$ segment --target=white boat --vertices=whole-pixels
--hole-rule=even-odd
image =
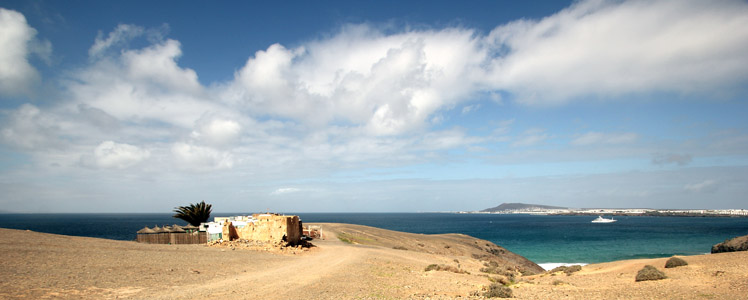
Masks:
[[[612,219],[608,219],[601,217],[603,216],[597,216],[599,217],[590,222],[595,223],[609,223],[616,222],[617,220],[610,218]]]

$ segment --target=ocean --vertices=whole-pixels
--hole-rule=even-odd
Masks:
[[[552,216],[438,213],[296,213],[306,223],[327,222],[359,224],[400,231],[429,234],[450,233],[461,233],[490,241],[544,266],[559,264],[580,263],[584,264],[627,259],[665,257],[676,255],[691,255],[709,253],[712,245],[736,236],[748,235],[748,218],[686,217],[645,217],[641,216],[617,217],[618,222],[605,224],[590,223],[594,216]],[[179,224],[184,225],[183,221],[172,218],[170,214],[0,214],[0,227],[68,235],[124,240],[135,240],[136,231],[146,226]],[[213,216],[226,216],[239,214],[213,214]]]

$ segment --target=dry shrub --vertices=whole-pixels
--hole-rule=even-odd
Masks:
[[[568,275],[571,275],[572,273],[580,271],[583,268],[579,265],[574,265],[570,266],[560,266],[553,269],[548,272],[550,273],[563,272]]]
[[[636,276],[636,282],[642,281],[653,280],[659,280],[667,278],[667,276],[661,271],[650,265],[645,265],[644,268],[639,271]]]
[[[461,274],[465,274],[465,273],[469,274],[468,272],[460,269],[456,267],[440,264],[429,264],[425,269],[425,271],[446,271]]]
[[[493,261],[488,261],[490,262],[484,263],[484,268],[481,268],[480,271],[485,273],[492,274],[502,275],[506,277],[513,282],[517,279],[516,278],[519,273],[515,268],[509,266],[501,267],[497,262]]]
[[[512,284],[515,283],[505,276],[491,277],[489,276],[488,278],[490,282],[498,283],[502,285],[507,286]]]
[[[680,258],[676,257],[672,257],[666,262],[665,267],[666,268],[671,268],[688,265],[688,263],[684,260]]]
[[[394,246],[393,249],[400,250],[408,250],[406,247],[402,246]]]
[[[489,298],[512,298],[513,296],[512,290],[508,287],[497,283],[493,283],[491,284],[490,284],[487,290],[483,295],[484,297]]]

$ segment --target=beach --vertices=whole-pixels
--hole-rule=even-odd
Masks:
[[[478,299],[481,291],[491,283],[490,275],[480,271],[484,262],[478,257],[488,249],[501,249],[486,241],[459,234],[426,235],[397,232],[359,225],[337,224],[321,224],[324,238],[311,241],[315,246],[306,251],[280,252],[255,251],[228,247],[209,247],[205,245],[155,245],[124,241],[57,235],[20,230],[0,229],[0,251],[5,254],[0,269],[0,298],[9,299],[337,299]],[[520,277],[510,286],[516,299],[620,299],[637,298],[660,299],[742,299],[748,292],[748,251],[683,257],[690,265],[671,269],[664,269],[666,258],[618,261],[584,266],[581,271],[569,275],[544,273]],[[667,273],[668,279],[635,283],[636,272],[648,263]],[[431,264],[450,266],[462,272],[438,271],[424,271]]]

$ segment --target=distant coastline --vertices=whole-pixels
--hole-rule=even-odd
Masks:
[[[492,214],[522,214],[545,215],[595,216],[600,215],[625,216],[645,216],[690,217],[748,217],[748,210],[744,209],[660,209],[638,208],[569,208],[534,204],[514,203],[503,203],[498,206],[478,211],[462,211],[457,213]]]

